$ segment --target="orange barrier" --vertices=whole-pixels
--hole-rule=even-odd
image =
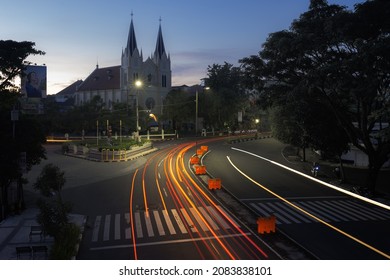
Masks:
[[[202,156],[204,154],[204,150],[200,149],[197,149],[197,153],[195,153],[199,156]]]
[[[210,190],[217,189],[221,189],[221,179],[219,178],[210,178],[208,182],[208,186]]]
[[[191,165],[196,164],[200,163],[199,162],[199,157],[195,156],[193,156],[192,158],[191,156],[190,163]]]
[[[262,234],[266,233],[275,232],[276,216],[272,215],[268,217],[259,217],[257,220],[258,229],[258,233]]]
[[[202,175],[206,174],[206,166],[201,165],[197,165],[196,167],[195,165],[195,174],[198,175]]]
[[[201,146],[200,149],[197,149],[197,152],[196,152],[198,156],[202,156],[204,153],[208,151],[208,146]]]

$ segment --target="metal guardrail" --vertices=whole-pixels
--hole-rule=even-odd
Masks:
[[[128,150],[103,149],[89,148],[84,146],[80,146],[72,145],[68,152],[66,154],[70,156],[73,156],[89,160],[96,161],[105,162],[109,162],[128,161],[147,154],[152,152],[156,150],[151,143],[147,143],[142,146],[132,148]]]

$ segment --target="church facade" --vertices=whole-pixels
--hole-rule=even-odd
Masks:
[[[170,57],[166,52],[162,34],[161,21],[159,26],[156,44],[154,53],[144,61],[142,52],[138,49],[133,20],[131,19],[127,42],[127,44],[121,55],[121,65],[101,68],[97,65],[95,70],[80,84],[75,94],[75,105],[80,106],[90,101],[96,96],[100,96],[106,108],[111,110],[114,103],[124,103],[134,108],[138,102],[139,107],[143,110],[147,110],[156,115],[162,114],[162,106],[164,98],[171,89],[171,83],[172,79],[171,70],[171,62]]]

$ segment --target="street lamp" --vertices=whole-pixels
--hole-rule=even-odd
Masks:
[[[198,90],[196,90],[196,101],[195,99],[196,104],[196,108],[195,125],[195,136],[197,136],[198,126],[198,112],[199,108],[198,104],[199,100],[198,96],[199,98]],[[211,88],[209,87],[205,87],[203,88],[204,92],[205,90],[209,90]]]
[[[196,101],[195,99],[196,105],[196,109],[195,124],[195,136],[197,136],[198,124],[198,90],[196,90]]]
[[[136,80],[135,83],[135,87],[137,88],[136,95],[136,135],[138,140],[139,132],[140,128],[139,127],[139,108],[138,110],[139,102],[138,100],[139,96],[139,89],[142,85],[142,81],[138,80]]]

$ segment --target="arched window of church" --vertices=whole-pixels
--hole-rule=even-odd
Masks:
[[[147,78],[149,85],[152,81],[152,75],[150,74],[148,74]]]

